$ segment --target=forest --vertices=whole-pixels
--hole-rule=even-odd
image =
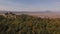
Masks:
[[[5,15],[0,15],[0,34],[60,34],[60,18],[51,19],[49,18],[45,18],[37,17],[29,15],[24,14],[18,15],[10,13],[9,14],[7,13],[3,14]]]

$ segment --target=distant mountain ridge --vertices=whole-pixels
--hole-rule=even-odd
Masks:
[[[46,12],[38,11],[33,12],[32,10],[32,12],[28,11],[0,11],[0,15],[1,14],[8,12],[17,13],[52,13],[49,11],[44,11]]]
[[[44,17],[56,18],[60,18],[60,12],[54,12],[48,11],[42,12],[36,11],[38,12],[32,12],[28,11],[30,12],[26,11],[22,11],[20,12],[14,11],[0,11],[0,13],[1,15],[7,13],[8,12],[8,13],[12,12],[12,14],[21,15],[21,14],[25,14],[35,16],[41,17],[46,18]]]

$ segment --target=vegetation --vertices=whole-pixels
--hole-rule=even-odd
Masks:
[[[43,18],[31,16],[22,14],[23,15],[15,15],[14,13],[14,15],[6,13],[4,17],[4,15],[0,15],[0,34],[60,34],[60,17],[59,19],[57,18],[55,19]]]

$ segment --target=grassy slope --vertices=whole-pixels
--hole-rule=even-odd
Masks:
[[[45,18],[35,17],[27,15],[8,15],[2,16],[1,14],[0,19],[0,34],[60,34],[60,19],[53,19]]]

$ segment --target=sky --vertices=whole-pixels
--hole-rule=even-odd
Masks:
[[[48,10],[53,11],[60,11],[60,0],[0,0],[0,10],[13,11],[44,11]]]

